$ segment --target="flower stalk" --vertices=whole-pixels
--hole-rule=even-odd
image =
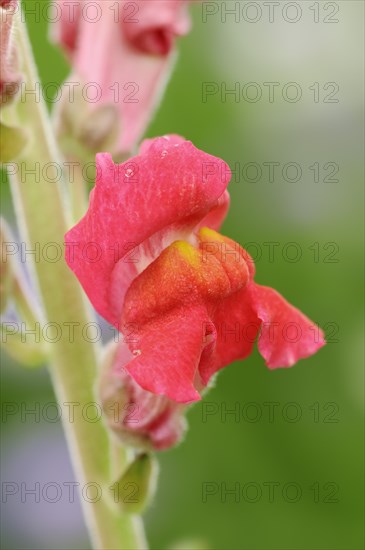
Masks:
[[[102,422],[88,422],[82,412],[86,404],[95,403],[94,387],[97,370],[98,348],[81,337],[82,329],[90,320],[90,315],[84,301],[80,287],[63,260],[55,263],[47,261],[41,254],[38,262],[33,261],[31,267],[33,281],[39,289],[45,322],[58,322],[62,329],[61,339],[49,346],[50,360],[50,370],[55,390],[60,406],[66,410],[66,405],[75,402],[73,422],[64,420],[64,428],[77,478],[82,489],[88,482],[103,488],[111,480],[110,463],[110,443],[108,435]],[[50,242],[63,246],[63,237],[68,225],[64,184],[43,180],[37,181],[36,174],[31,171],[37,161],[41,167],[58,163],[59,155],[45,106],[41,98],[29,92],[19,102],[18,111],[20,122],[31,130],[30,142],[20,157],[16,174],[11,177],[12,194],[22,236],[30,249],[37,246],[42,250]],[[103,493],[94,504],[82,499],[83,510],[94,548],[101,549],[138,549],[147,547],[139,518],[120,515],[111,509]],[[16,23],[16,33],[22,61],[26,90],[34,90],[38,79],[25,26],[18,17]],[[70,332],[65,328],[75,326],[75,338],[70,338]],[[26,178],[24,168],[28,169]]]

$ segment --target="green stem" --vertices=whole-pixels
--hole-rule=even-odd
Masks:
[[[76,164],[73,164],[73,173],[72,171],[73,180],[69,184],[69,193],[71,200],[71,208],[73,215],[73,219],[76,221],[80,220],[85,214],[87,210],[87,185],[83,177],[81,161],[82,160],[66,159]]]
[[[91,319],[78,283],[67,267],[64,260],[54,263],[49,261],[42,253],[50,242],[63,246],[63,237],[67,227],[62,185],[37,179],[37,173],[31,172],[37,161],[41,169],[47,164],[57,162],[59,157],[44,103],[39,98],[29,93],[19,101],[19,113],[22,123],[32,129],[31,141],[19,161],[17,174],[12,177],[11,186],[18,219],[25,239],[30,247],[38,247],[41,251],[39,261],[33,262],[33,277],[39,288],[46,322],[56,322],[61,329],[61,339],[50,345],[51,361],[51,374],[58,400],[63,409],[64,428],[77,477],[81,490],[88,483],[98,484],[103,492],[102,498],[93,504],[81,498],[85,518],[95,549],[117,549],[134,550],[147,547],[139,518],[119,515],[112,511],[104,494],[106,487],[112,484],[109,459],[110,441],[102,421],[95,423],[88,421],[85,415],[85,405],[95,402],[94,387],[97,370],[98,349],[83,338],[82,330]],[[21,23],[20,16],[17,21],[17,32],[27,91],[35,88],[35,83],[39,81],[33,59],[25,25]],[[70,326],[75,328],[74,338],[70,337]],[[70,415],[70,403],[74,403],[72,407],[74,418]]]
[[[35,325],[35,323],[41,321],[41,317],[38,305],[32,294],[31,290],[21,275],[15,274],[12,289],[12,294],[20,317],[25,323],[31,327]]]

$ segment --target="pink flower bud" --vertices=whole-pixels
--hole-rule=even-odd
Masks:
[[[143,134],[159,101],[171,71],[174,57],[176,38],[187,34],[190,28],[190,20],[187,10],[189,2],[185,0],[114,1],[110,0],[101,0],[94,2],[95,21],[91,20],[87,6],[89,2],[82,0],[74,6],[65,0],[58,0],[61,11],[61,19],[53,28],[53,39],[62,46],[72,65],[72,74],[68,81],[78,84],[80,89],[86,89],[90,85],[92,90],[100,92],[96,101],[89,101],[87,105],[90,112],[102,105],[111,105],[115,110],[115,115],[119,123],[119,132],[112,152],[121,156],[131,152]]]

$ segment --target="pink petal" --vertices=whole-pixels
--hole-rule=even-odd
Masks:
[[[142,271],[162,250],[177,238],[191,238],[191,231],[217,204],[227,185],[229,177],[229,169],[224,162],[197,149],[188,141],[170,142],[168,138],[158,138],[151,143],[144,153],[120,165],[115,166],[109,154],[97,154],[97,184],[91,194],[89,210],[84,218],[66,234],[67,251],[66,258],[70,267],[76,274],[96,310],[113,325],[119,328],[124,296],[129,285],[138,272]],[[202,174],[204,165],[211,162],[224,164],[227,179],[223,180],[218,172],[207,176]],[[96,261],[88,261],[93,250]]]
[[[198,227],[208,227],[215,230],[219,230],[228,212],[230,204],[230,196],[228,191],[226,190],[223,195],[219,199],[217,205],[213,208],[201,222]]]
[[[205,322],[207,318],[205,308],[201,307],[176,309],[164,316],[157,318],[141,328],[136,341],[132,345],[134,353],[138,354],[134,360],[124,366],[137,383],[144,389],[159,395],[164,395],[179,403],[186,403],[199,400],[200,396],[195,387],[200,385],[197,371],[200,358],[204,345],[205,336],[203,332]]]
[[[175,36],[181,36],[188,33],[191,25],[187,10],[188,1],[184,0],[156,0],[147,2],[144,0],[138,0],[134,2],[134,17],[125,17],[123,20],[123,30],[127,38],[131,44],[140,51],[151,54],[164,55],[168,54],[172,49]]]
[[[80,23],[82,23],[82,1],[75,2],[71,2],[68,0],[58,0],[58,10],[60,14],[60,17],[56,24],[50,26],[51,38],[57,43],[62,45],[66,52],[70,57],[75,51],[77,46]]]
[[[325,343],[323,331],[295,307],[290,304],[277,292],[271,288],[252,283],[247,290],[251,296],[251,306],[256,310],[258,318],[263,322],[258,342],[259,351],[266,361],[268,367],[272,369],[280,367],[290,367],[300,359],[307,357],[317,352]]]
[[[214,359],[205,364],[201,363],[199,367],[199,371],[204,385],[206,385],[213,374],[219,370],[227,366],[234,361],[245,358],[251,354],[258,333],[260,328],[260,324],[248,298],[247,287],[233,294],[221,302],[217,307],[213,317],[213,320],[216,331],[216,343],[214,355]]]
[[[139,154],[144,154],[148,152],[151,147],[155,144],[156,140],[156,138],[150,138],[143,140],[139,147]],[[174,145],[178,145],[186,141],[187,140],[183,137],[176,134],[169,134],[167,135],[162,137],[162,139],[166,139],[170,142],[169,143],[170,146]]]

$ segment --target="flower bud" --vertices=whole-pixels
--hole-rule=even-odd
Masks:
[[[138,385],[123,367],[133,356],[125,343],[116,344],[111,343],[107,348],[103,364],[99,386],[99,391],[103,409],[108,426],[123,443],[134,447],[146,450],[163,450],[171,447],[180,442],[186,429],[186,421],[183,415],[186,407],[171,400],[164,396],[157,395],[145,390]]]
[[[158,465],[156,459],[150,454],[144,453],[137,456],[117,482],[114,483],[110,488],[113,494],[113,498],[114,502],[123,513],[136,514],[141,514],[145,509],[155,494],[158,471]]]
[[[72,14],[66,0],[58,0],[58,12],[60,16],[52,27],[52,37],[63,49],[72,66],[73,75],[67,81],[75,82],[93,85],[97,92],[90,100],[84,97],[89,107],[93,105],[114,107],[116,114],[113,122],[120,121],[112,145],[99,147],[99,151],[109,151],[120,158],[130,155],[145,132],[153,114],[159,104],[163,91],[167,84],[176,56],[176,38],[187,34],[190,28],[190,19],[187,9],[189,2],[185,0],[137,0],[129,4],[134,7],[134,17],[115,17],[115,7],[119,8],[120,16],[128,6],[127,0],[114,1],[110,0],[98,0],[93,3],[101,14],[97,21],[88,21],[83,12],[88,0],[78,0]]]

